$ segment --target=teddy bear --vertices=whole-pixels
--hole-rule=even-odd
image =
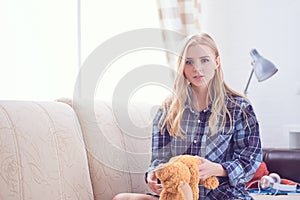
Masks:
[[[209,189],[214,189],[218,187],[219,183],[218,179],[214,176],[210,177],[203,181],[199,179],[199,171],[198,166],[202,161],[198,157],[189,155],[182,155],[171,158],[168,163],[161,164],[154,170],[156,176],[161,182],[163,188],[160,196],[160,200],[186,200],[185,195],[182,189],[182,183],[188,183],[192,191],[193,200],[197,200],[199,193],[198,183],[202,184],[205,187]]]

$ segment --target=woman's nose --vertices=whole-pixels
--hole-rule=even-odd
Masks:
[[[193,70],[195,71],[199,71],[201,68],[201,64],[197,62],[197,64],[196,62],[193,66]]]

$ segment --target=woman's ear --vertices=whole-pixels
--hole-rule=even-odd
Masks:
[[[220,56],[217,56],[216,59],[216,67],[217,69],[220,65]]]

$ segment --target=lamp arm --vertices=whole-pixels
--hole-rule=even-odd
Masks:
[[[254,72],[254,71],[253,67],[249,78],[246,86],[244,90],[244,95],[247,95],[247,91],[251,80]]]

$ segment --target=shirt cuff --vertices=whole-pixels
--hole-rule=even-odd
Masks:
[[[227,171],[227,173],[229,180],[230,185],[235,186],[240,183],[240,181],[243,177],[244,173],[244,169],[243,168],[238,162],[233,161],[231,162],[227,162],[221,163],[222,167]]]

